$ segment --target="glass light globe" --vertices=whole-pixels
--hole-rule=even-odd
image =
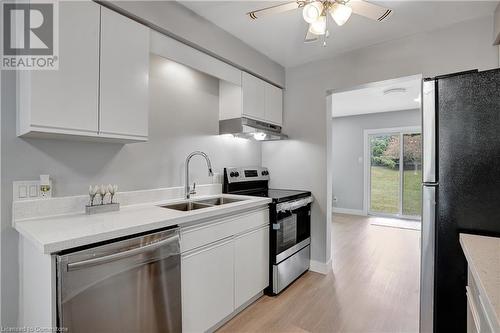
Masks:
[[[316,35],[324,35],[326,32],[326,16],[320,16],[316,21],[312,22],[309,26],[309,32]]]
[[[332,17],[338,26],[341,26],[347,22],[350,17],[352,13],[352,8],[346,5],[341,4],[339,3],[335,3],[330,9],[329,11]]]
[[[312,23],[316,21],[321,15],[323,11],[323,5],[320,1],[316,1],[310,3],[305,6],[304,7],[303,12],[303,16],[304,20],[308,23]]]

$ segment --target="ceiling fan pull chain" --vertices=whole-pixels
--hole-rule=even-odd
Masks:
[[[328,16],[329,15],[325,14],[325,32],[323,36],[323,47],[326,47],[327,45],[327,39],[329,34],[328,25]]]

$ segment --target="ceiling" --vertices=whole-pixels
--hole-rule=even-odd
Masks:
[[[333,24],[329,25],[331,35],[326,48],[322,47],[320,43],[303,44],[303,41],[307,26],[302,17],[300,9],[252,20],[245,14],[252,10],[287,2],[279,1],[207,1],[178,1],[182,4],[201,16],[207,19],[285,67],[291,67],[304,63],[327,58],[340,53],[399,38],[420,32],[434,30],[460,22],[492,14],[499,1],[370,1],[394,9],[394,13],[388,21],[381,23],[373,21],[357,15],[352,15],[351,19],[343,26],[339,27]]]
[[[350,91],[335,93],[332,96],[332,117],[340,117],[364,114],[415,109],[420,108],[421,77],[414,76],[368,84]]]

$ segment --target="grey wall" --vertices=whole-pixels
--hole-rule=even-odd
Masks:
[[[248,71],[272,82],[279,86],[283,87],[285,82],[285,71],[282,66],[209,21],[193,12],[175,1],[109,1],[114,5],[159,27],[169,32],[170,34],[195,46],[201,48],[243,68]]]
[[[332,123],[332,168],[331,170],[333,178],[332,195],[337,198],[337,202],[333,203],[335,207],[348,209],[363,210],[364,190],[364,130],[369,129],[374,129],[398,127],[417,126],[421,126],[421,117],[419,108],[414,110],[410,110],[351,116],[345,117],[333,118]]]
[[[284,130],[292,139],[285,142],[271,142],[263,145],[263,164],[270,168],[273,186],[311,189],[316,200],[312,210],[312,259],[324,263],[328,262],[330,257],[331,183],[328,185],[327,170],[328,158],[331,154],[327,144],[331,136],[331,122],[327,114],[327,106],[326,91],[332,89],[344,89],[363,84],[422,73],[425,77],[475,68],[488,69],[498,66],[497,48],[492,46],[491,37],[493,33],[493,17],[489,16],[457,24],[441,30],[417,34],[409,37],[368,47],[325,60],[287,69],[285,99]]]
[[[127,145],[16,138],[15,132],[15,93],[12,73],[8,73],[2,84],[2,178],[2,281],[2,320],[4,325],[15,325],[17,314],[17,232],[10,227],[11,213],[12,181],[37,179],[40,174],[48,173],[54,178],[55,196],[85,194],[90,184],[117,183],[122,191],[163,187],[179,186],[183,184],[184,161],[189,152],[196,150],[205,151],[211,158],[215,172],[222,172],[223,166],[240,165],[261,165],[261,144],[245,140],[218,136],[218,80],[189,68],[156,56],[152,56],[150,75],[150,109],[149,142]],[[200,183],[207,183],[213,181],[208,177],[205,161],[195,156],[191,163],[191,180]]]
[[[500,3],[499,3],[496,8],[494,15],[494,26],[495,30],[494,33],[494,37],[493,35],[495,42],[500,41]],[[498,47],[498,63],[500,67],[500,44]]]

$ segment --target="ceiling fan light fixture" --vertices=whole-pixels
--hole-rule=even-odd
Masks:
[[[322,2],[318,1],[314,1],[304,6],[303,11],[303,17],[306,22],[310,24],[314,22],[320,18],[322,14],[323,10],[323,6]]]
[[[309,24],[309,32],[316,35],[324,35],[326,32],[326,16],[319,16],[317,20]]]
[[[350,6],[343,4],[339,3],[335,3],[330,7],[329,11],[333,19],[339,27],[343,25],[347,22],[350,17],[352,13],[352,9]]]

